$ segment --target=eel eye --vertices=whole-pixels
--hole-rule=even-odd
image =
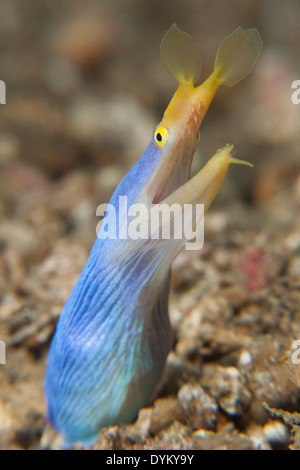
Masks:
[[[162,126],[160,126],[155,130],[154,135],[154,139],[156,143],[159,147],[164,147],[168,140],[169,134],[168,130],[164,127]]]

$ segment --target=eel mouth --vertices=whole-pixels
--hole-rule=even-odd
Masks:
[[[152,199],[151,203],[152,205],[164,203],[165,200],[177,189],[185,182],[183,181],[182,180],[182,184],[177,184],[176,186],[166,179],[162,182],[162,183],[158,188]]]
[[[179,188],[189,179],[192,157],[188,160],[188,166],[184,160],[182,163],[182,159],[179,159],[174,166],[171,172],[167,173],[158,184],[155,192],[151,202],[153,204],[159,204],[163,203],[167,198]]]
[[[169,158],[169,161],[158,170],[154,179],[152,188],[153,188],[151,204],[161,204],[173,193],[179,188],[187,182],[190,177],[190,170],[195,148],[198,142],[198,138],[194,145],[193,141],[187,143],[183,138],[182,141],[176,143]]]
[[[153,205],[162,203],[166,197],[171,194],[171,193],[167,191],[167,187],[168,185],[166,181],[164,181],[164,183],[160,186],[152,199],[151,204]]]

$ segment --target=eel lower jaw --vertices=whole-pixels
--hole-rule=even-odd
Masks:
[[[233,148],[231,144],[226,146],[216,152],[216,153],[196,175],[176,189],[163,200],[160,202],[170,205],[176,203],[181,205],[182,207],[186,204],[205,204],[205,212],[221,188],[230,164],[235,164],[244,165],[252,167],[251,163],[231,157],[231,153]]]

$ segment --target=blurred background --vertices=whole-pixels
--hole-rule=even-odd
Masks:
[[[286,290],[266,310],[262,300],[249,299],[270,315],[266,317],[261,311],[253,335],[265,334],[282,326],[282,337],[292,338],[297,332],[299,322],[300,244],[299,202],[300,198],[300,106],[292,103],[292,82],[300,79],[300,3],[296,0],[168,0],[164,1],[114,0],[107,2],[100,0],[29,1],[0,0],[0,79],[6,83],[6,105],[0,105],[0,336],[7,345],[7,364],[0,366],[0,448],[26,448],[36,446],[43,427],[44,406],[42,386],[48,348],[60,311],[86,260],[95,236],[97,221],[95,213],[97,205],[107,201],[121,178],[142,154],[176,87],[176,83],[160,63],[159,48],[161,38],[174,22],[194,37],[201,47],[203,60],[201,82],[211,73],[219,41],[238,26],[258,28],[264,43],[263,52],[253,72],[237,86],[219,90],[202,125],[200,144],[196,151],[192,172],[197,171],[217,149],[230,142],[235,146],[235,157],[253,162],[254,170],[233,166],[207,220],[208,243],[196,266],[185,253],[174,265],[171,315],[174,328],[180,329],[181,308],[177,300],[185,288],[189,289],[204,274],[205,279],[226,287],[235,285],[240,278],[242,292],[232,292],[228,302],[237,302],[239,308],[249,301],[248,292],[263,292],[283,274],[293,281],[292,298]],[[274,318],[270,312],[282,305],[282,298],[287,299],[283,316]],[[293,400],[282,400],[293,410],[300,397],[293,391]]]

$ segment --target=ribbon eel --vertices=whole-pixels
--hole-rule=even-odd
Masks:
[[[61,438],[66,447],[78,442],[89,445],[96,439],[102,427],[130,422],[135,419],[140,408],[147,405],[156,386],[162,375],[166,358],[171,348],[172,337],[168,314],[168,303],[170,268],[172,261],[187,241],[185,238],[164,240],[160,237],[148,239],[110,238],[104,236],[104,227],[109,220],[108,214],[90,253],[88,260],[61,313],[50,348],[45,381],[45,394],[47,405],[47,423]],[[180,83],[153,135],[145,152],[118,185],[110,201],[120,219],[119,234],[127,216],[120,213],[119,196],[126,196],[128,204],[143,204],[150,213],[159,204],[202,204],[207,209],[220,188],[231,163],[247,163],[233,158],[231,154],[232,146],[226,146],[215,154],[197,175],[189,179],[192,156],[199,139],[199,128],[216,91],[220,85],[233,86],[241,80],[253,69],[262,49],[262,42],[257,29],[238,28],[222,40],[218,49],[213,72],[203,84],[195,86],[200,74],[201,64],[199,49],[193,38],[173,25],[163,38],[160,49],[162,61],[168,72]],[[47,447],[47,438],[43,437],[42,445]]]

